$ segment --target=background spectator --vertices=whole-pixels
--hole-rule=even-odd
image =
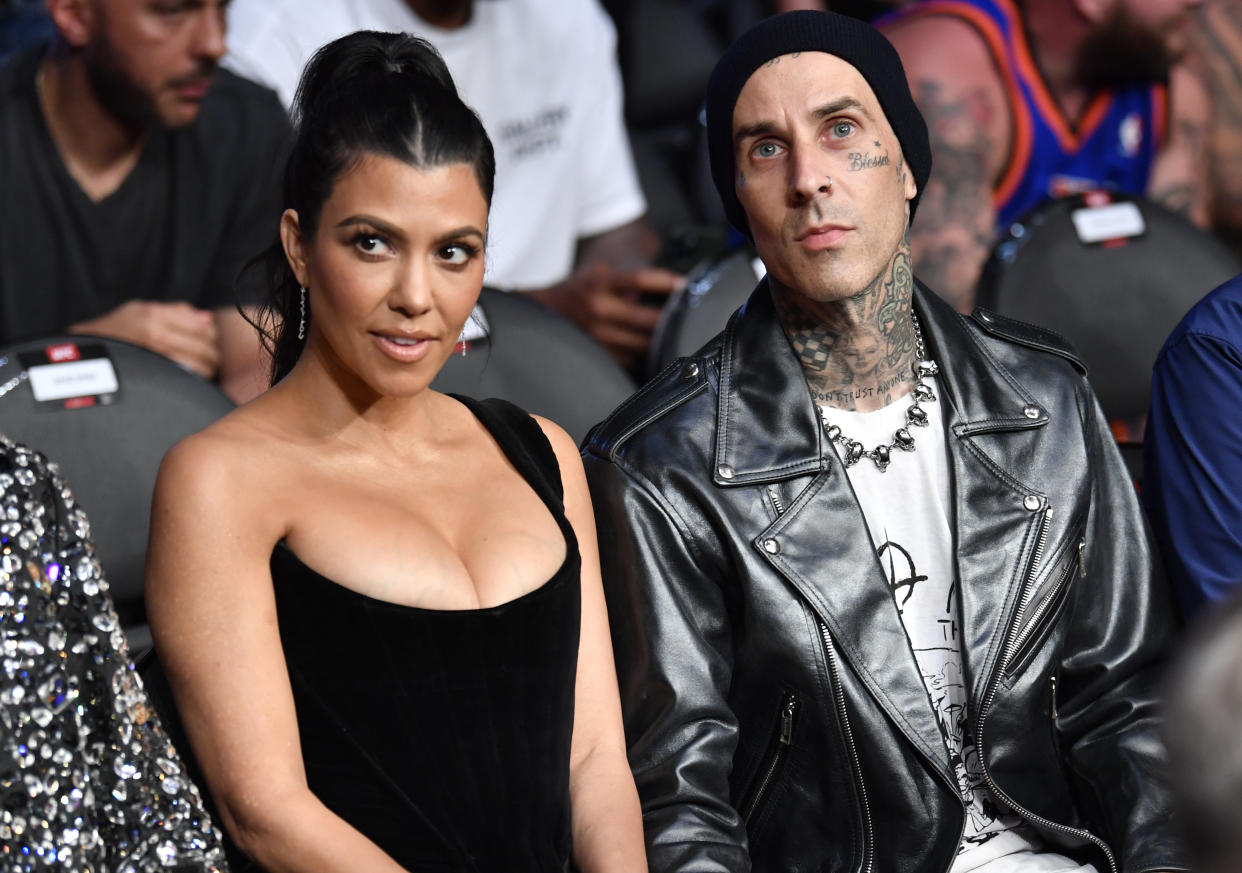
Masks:
[[[1211,95],[1213,114],[1209,141],[1209,206],[1213,229],[1242,256],[1242,4],[1235,0],[1208,0],[1195,13],[1193,32],[1193,52]]]
[[[1204,135],[1210,115],[1208,96],[1201,82],[1178,60],[1188,45],[1191,11],[1201,0],[1158,4],[1141,0],[1088,4],[1070,0],[920,0],[902,8],[882,26],[900,52],[916,98],[930,128],[936,165],[911,233],[916,273],[962,311],[970,311],[980,270],[992,246],[996,230],[1048,198],[1094,187],[1114,187],[1132,194],[1145,194],[1203,225],[1207,219]]]
[[[1190,617],[1214,602],[1230,596],[1242,579],[1242,418],[1242,276],[1211,292],[1185,316],[1161,349],[1153,369],[1151,406],[1144,443],[1143,497],[1173,585],[1184,614]]]
[[[0,68],[0,188],[6,201],[0,215],[0,341],[65,330],[111,336],[146,346],[219,383],[237,401],[250,397],[266,384],[257,334],[236,309],[236,279],[243,265],[276,237],[278,170],[288,139],[288,121],[273,94],[216,67],[225,50],[224,5],[218,0],[157,5],[139,0],[50,0],[48,9],[57,33],[50,44],[21,51]],[[243,288],[243,300],[258,296]]]

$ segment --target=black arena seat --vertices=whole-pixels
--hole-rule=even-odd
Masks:
[[[733,252],[688,276],[684,288],[672,295],[664,308],[654,334],[648,357],[648,371],[653,375],[680,357],[694,353],[724,328],[729,318],[748,298],[766,271],[752,249],[746,248]]]
[[[522,295],[484,288],[479,301],[485,324],[474,323],[467,326],[483,336],[470,342],[466,356],[453,354],[432,384],[435,389],[479,398],[498,397],[511,401],[530,412],[540,414],[559,424],[577,441],[637,389],[633,380],[598,344],[565,317]]]
[[[1149,405],[1151,368],[1165,339],[1192,305],[1212,289],[1242,269],[1233,254],[1215,238],[1183,218],[1147,200],[1097,190],[1054,201],[1037,208],[1009,228],[994,249],[978,285],[977,304],[1001,314],[1055,330],[1073,343],[1088,368],[1090,380],[1108,417],[1116,422],[1135,421],[1145,416]]]
[[[179,439],[208,425],[232,409],[235,405],[214,385],[154,352],[119,340],[77,335],[58,335],[19,342],[0,349],[0,432],[41,452],[58,464],[90,522],[98,556],[119,614],[135,648],[144,644],[143,578],[151,498],[162,455]]]

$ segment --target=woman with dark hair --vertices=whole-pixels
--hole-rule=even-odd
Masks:
[[[297,136],[287,169],[281,269],[266,323],[276,383],[268,392],[171,450],[163,462],[154,503],[147,578],[149,621],[192,747],[229,836],[264,869],[275,871],[565,871],[618,871],[645,870],[638,803],[626,758],[590,502],[576,446],[561,429],[502,402],[446,397],[428,386],[453,349],[480,290],[493,169],[492,148],[476,116],[460,101],[442,61],[428,43],[403,35],[362,32],[321,48],[303,75],[296,106]]]

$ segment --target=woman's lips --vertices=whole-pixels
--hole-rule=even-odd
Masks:
[[[426,336],[408,337],[404,336],[378,333],[371,334],[380,349],[392,359],[402,363],[410,363],[420,360],[430,351],[432,339]]]

